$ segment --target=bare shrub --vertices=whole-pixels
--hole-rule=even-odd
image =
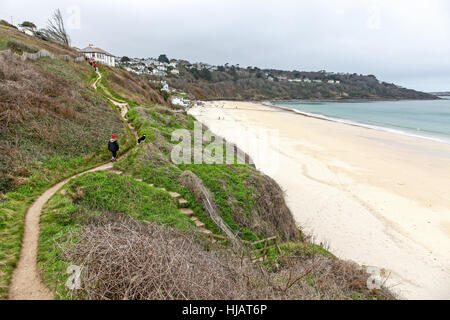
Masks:
[[[153,224],[144,226],[130,220],[121,219],[117,221],[111,221],[88,225],[84,229],[80,240],[72,249],[65,252],[66,257],[75,264],[84,266],[82,275],[83,291],[79,295],[88,299],[241,299],[254,296],[252,287],[256,287],[259,282],[258,278],[246,279],[247,269],[253,269],[251,263],[245,260],[241,260],[225,251],[207,252],[193,238],[176,231]]]
[[[59,245],[63,250],[63,256],[72,263],[82,267],[82,289],[73,292],[74,298],[87,299],[263,299],[349,299],[353,294],[363,299],[372,297],[372,293],[365,286],[368,274],[357,265],[334,258],[313,254],[298,256],[289,255],[281,258],[274,271],[269,272],[262,266],[252,264],[249,259],[238,255],[225,248],[207,251],[197,238],[167,227],[154,224],[143,225],[127,218],[110,214],[93,217],[77,236],[79,240],[74,243],[70,237],[66,242],[72,245]],[[379,298],[394,298],[384,289],[377,292]]]
[[[25,52],[34,53],[38,52],[38,49],[36,47],[29,45],[26,44],[18,40],[15,40],[13,39],[8,41],[7,46],[12,49],[12,50],[20,53]]]
[[[70,46],[70,38],[66,30],[64,25],[64,21],[61,13],[59,9],[56,9],[51,19],[49,19],[47,24],[47,28],[40,30],[44,37],[50,39],[66,46]]]

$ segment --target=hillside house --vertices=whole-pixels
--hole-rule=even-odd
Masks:
[[[115,67],[115,56],[109,53],[102,49],[95,47],[91,44],[89,44],[89,46],[81,50],[82,53],[87,57],[93,59],[97,62],[111,67]]]
[[[37,30],[36,27],[26,26],[21,26],[21,24],[18,28],[18,30],[30,36],[34,36]]]

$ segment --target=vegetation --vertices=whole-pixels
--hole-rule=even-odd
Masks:
[[[169,63],[170,62],[166,55],[164,54],[162,54],[158,57],[158,61],[161,62]]]
[[[171,107],[158,88],[141,77],[116,68],[101,67],[102,78],[95,93],[90,87],[96,76],[87,64],[46,58],[35,61],[24,61],[5,51],[0,53],[0,95],[7,98],[0,103],[0,133],[3,138],[0,142],[0,172],[2,178],[0,204],[0,295],[6,298],[9,281],[19,255],[25,211],[35,198],[53,184],[108,159],[105,142],[112,132],[120,137],[121,151],[131,151],[114,165],[128,176],[105,172],[89,173],[73,179],[48,201],[42,214],[38,256],[39,268],[46,283],[60,299],[373,299],[392,299],[387,290],[369,291],[366,286],[368,274],[356,265],[337,259],[322,247],[311,244],[297,228],[278,184],[248,164],[213,165],[175,164],[169,158],[175,143],[170,139],[175,129],[194,130],[194,118]],[[212,205],[231,230],[242,239],[252,241],[276,234],[281,238],[280,251],[270,248],[267,259],[260,266],[252,264],[244,255],[234,252],[229,244],[219,241],[214,244],[193,232],[194,224],[180,213],[170,195],[157,187],[180,193],[207,228],[217,234],[222,232],[209,216],[197,192],[199,185],[187,183],[185,177],[191,175],[211,194]],[[41,49],[46,48],[54,54],[77,54],[64,46],[51,41],[42,41],[8,28],[0,31],[0,44],[13,40]],[[147,142],[136,147],[132,132],[121,122],[117,109],[107,101],[108,96],[129,103],[128,119],[140,134],[147,133]],[[81,290],[71,291],[65,287],[68,265],[83,266]]]
[[[51,19],[49,19],[47,24],[47,28],[40,30],[44,37],[54,41],[68,47],[70,46],[70,38],[66,30],[64,25],[64,21],[61,13],[58,8],[54,13]]]
[[[342,74],[329,74],[324,71],[314,72],[285,71],[268,69],[264,70],[250,67],[246,69],[234,66],[220,66],[215,72],[205,69],[189,68],[185,66],[181,70],[179,76],[169,76],[168,81],[171,86],[190,94],[191,98],[211,100],[225,99],[232,100],[282,100],[305,99],[328,99],[332,100],[351,99],[436,99],[432,95],[403,88],[396,85],[378,81],[374,75]],[[288,79],[301,80],[296,82],[289,82]],[[311,82],[300,82],[305,79]]]
[[[91,220],[102,219],[106,217],[121,216],[131,218],[137,221],[149,221],[174,227],[180,230],[189,231],[193,226],[192,222],[178,211],[174,201],[166,191],[151,187],[130,177],[123,177],[113,173],[97,172],[85,174],[71,181],[47,203],[41,218],[41,226],[39,248],[39,264],[47,283],[51,288],[56,282],[60,285],[56,291],[58,297],[62,297],[67,290],[64,286],[66,275],[67,264],[62,262],[59,258],[62,253],[61,248],[54,243],[60,243],[71,237],[71,242],[78,242],[78,233],[75,232]]]
[[[3,20],[0,20],[0,25],[6,27],[8,27],[12,28],[17,29],[17,27],[9,23],[5,20],[1,19]]]
[[[91,73],[89,66],[55,59],[42,59],[35,61],[22,61],[4,50],[0,55],[0,95],[4,97],[0,103],[0,177],[0,297],[6,297],[8,284],[19,255],[23,230],[23,222],[25,213],[32,201],[50,186],[76,173],[92,167],[108,160],[109,154],[106,148],[106,142],[112,132],[118,136],[123,152],[134,145],[134,138],[131,132],[121,121],[119,116],[105,100],[90,89]],[[43,42],[11,29],[0,29],[0,43],[9,43],[15,40],[40,49],[46,48],[54,52],[65,52],[57,45],[50,42]]]
[[[22,27],[35,28],[36,28],[36,25],[32,22],[28,21],[24,21],[21,25]]]

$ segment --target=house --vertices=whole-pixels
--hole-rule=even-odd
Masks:
[[[170,71],[172,72],[170,73],[178,75],[180,73],[178,69],[174,69]]]
[[[158,76],[166,76],[166,72],[156,69],[153,69],[152,72],[153,75]]]
[[[171,92],[168,85],[166,81],[161,81],[162,86],[161,91],[165,91],[169,93]]]
[[[91,44],[89,44],[89,46],[81,50],[82,53],[87,57],[93,59],[97,62],[111,67],[115,67],[115,56],[99,48],[95,47]]]
[[[182,107],[186,107],[185,108],[189,106],[189,105],[183,98],[179,97],[174,97],[171,100],[171,102],[173,105],[177,105]]]

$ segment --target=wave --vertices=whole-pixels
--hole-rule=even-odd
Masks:
[[[440,137],[423,135],[416,134],[411,132],[392,128],[368,124],[355,121],[348,119],[339,118],[331,117],[320,114],[313,113],[300,110],[290,107],[275,105],[269,101],[265,101],[261,103],[266,106],[278,108],[293,112],[305,116],[329,121],[336,122],[359,127],[398,134],[411,137],[419,138],[441,143],[450,144],[450,139],[445,139]]]

